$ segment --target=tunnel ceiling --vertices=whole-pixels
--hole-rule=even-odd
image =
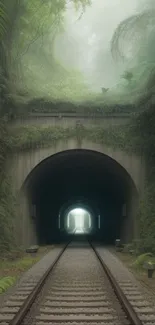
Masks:
[[[69,150],[54,155],[41,162],[30,174],[26,181],[25,185],[31,198],[34,203],[39,200],[44,196],[50,196],[52,201],[59,201],[60,206],[69,200],[74,200],[78,197],[93,201],[100,200],[104,197],[113,197],[113,200],[118,200],[123,202],[133,186],[132,180],[129,175],[122,166],[108,156],[89,150],[82,150]]]

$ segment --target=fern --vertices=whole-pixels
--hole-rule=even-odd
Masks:
[[[11,277],[7,276],[9,277],[4,277],[0,279],[0,294],[5,292],[8,288],[14,284],[16,279],[15,277]]]
[[[143,254],[139,256],[138,257],[134,263],[133,262],[133,266],[138,267],[139,267],[143,266],[144,262],[148,261],[149,259],[153,257],[153,254],[151,253],[147,253]]]

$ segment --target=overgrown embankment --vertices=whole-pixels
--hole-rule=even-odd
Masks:
[[[141,113],[139,117],[136,122],[134,130],[135,133],[139,139],[141,151],[145,155],[147,171],[147,175],[146,179],[145,190],[143,195],[140,199],[140,203],[138,215],[140,231],[140,246],[144,247],[145,251],[150,251],[155,253],[155,206],[154,202],[155,198],[155,114],[154,107],[150,107],[150,108]]]
[[[46,254],[54,247],[52,246],[43,246],[45,247],[40,247],[37,253],[33,254],[28,254],[19,249],[15,251],[13,251],[5,257],[1,258],[0,269],[0,294],[2,294],[11,286],[15,284],[15,283],[22,274],[30,268],[36,263]]]
[[[15,204],[16,201],[13,195],[11,184],[11,179],[10,179],[6,169],[6,162],[8,153],[10,149],[9,143],[9,139],[8,134],[6,122],[2,119],[0,121],[0,254],[2,255],[11,250],[15,245],[14,219],[16,211]]]

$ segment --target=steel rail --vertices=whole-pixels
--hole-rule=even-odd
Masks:
[[[130,303],[120,287],[118,283],[107,266],[104,262],[95,248],[92,243],[88,240],[87,240],[93,250],[95,254],[102,266],[108,278],[121,305],[132,325],[143,325],[142,321],[139,318],[137,314]],[[43,276],[32,291],[15,316],[14,317],[9,323],[9,325],[20,325],[26,315],[30,309],[37,296],[42,288],[48,276],[63,254],[66,249],[70,243],[69,241],[64,247],[58,255],[55,260],[52,264],[47,270],[44,274]]]
[[[67,243],[58,255],[55,260],[47,270],[41,278],[30,294],[25,301],[19,310],[15,315],[13,319],[9,322],[9,325],[20,325],[27,313],[31,307],[36,298],[44,284],[49,274],[57,263],[60,258],[70,243],[71,242]]]
[[[97,257],[101,264],[112,286],[119,301],[128,317],[132,325],[143,325],[143,323],[138,316],[133,307],[130,303],[120,287],[117,281],[112,274],[110,270],[104,262],[95,248],[91,242],[89,240],[89,243]]]

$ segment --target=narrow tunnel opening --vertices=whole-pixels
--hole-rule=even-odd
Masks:
[[[92,224],[92,217],[90,213],[85,209],[84,209],[81,207],[76,207],[67,212],[66,219],[66,229],[67,233],[72,234],[78,235],[80,234],[82,235],[90,233]]]
[[[27,237],[27,244],[34,242],[35,237],[38,244],[49,244],[66,240],[71,235],[82,234],[86,234],[95,240],[102,241],[108,244],[113,244],[116,238],[121,238],[125,243],[133,239],[135,231],[135,223],[134,221],[138,199],[138,193],[133,181],[127,171],[117,162],[108,156],[98,152],[89,150],[82,149],[72,150],[61,152],[49,157],[36,166],[28,176],[22,188],[27,203],[27,207],[24,213],[26,213],[25,217],[29,222],[29,229],[31,228]],[[83,215],[87,213],[87,217],[79,217],[79,209],[83,210]]]

